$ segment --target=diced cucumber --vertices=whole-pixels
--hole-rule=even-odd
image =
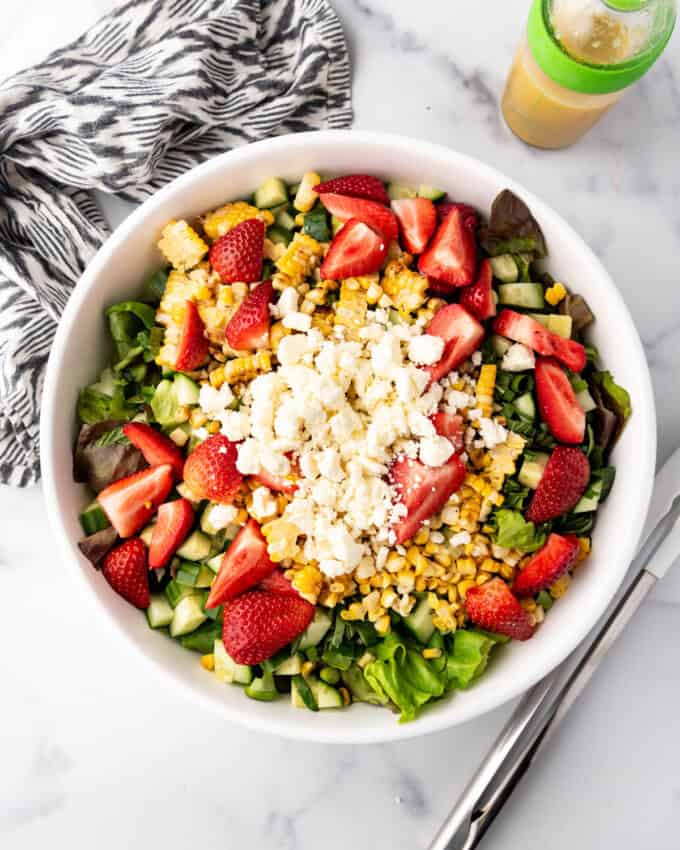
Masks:
[[[291,241],[293,237],[293,234],[291,230],[285,229],[277,225],[272,225],[267,231],[267,238],[275,244],[281,244],[287,246]]]
[[[600,500],[602,489],[602,479],[596,479],[590,486],[573,509],[573,513],[584,513],[597,510]]]
[[[252,681],[253,677],[252,669],[250,666],[237,664],[228,654],[221,639],[216,639],[213,646],[214,662],[214,674],[221,682],[248,685]]]
[[[588,389],[586,388],[576,393],[576,397],[581,407],[585,413],[595,410],[597,406]]]
[[[180,406],[192,406],[198,404],[200,388],[198,384],[186,375],[177,372],[174,377],[173,382],[175,395],[177,402]]]
[[[145,610],[149,626],[153,629],[161,628],[169,625],[173,619],[174,612],[166,597],[162,594],[151,594],[149,607]]]
[[[501,357],[508,351],[512,344],[512,342],[507,338],[497,334],[493,334],[491,338],[491,343],[492,349],[496,355]]]
[[[390,199],[394,200],[406,198],[414,198],[417,196],[417,192],[415,188],[402,184],[392,182],[387,185],[387,192]]]
[[[159,382],[150,401],[150,406],[156,421],[162,426],[167,426],[176,425],[180,419],[180,410],[181,406],[177,399],[174,381],[164,379]]]
[[[218,572],[221,566],[224,555],[224,553],[220,553],[212,557],[205,562],[206,566],[208,566],[214,573]]]
[[[221,629],[220,624],[211,620],[205,622],[192,632],[182,637],[180,642],[184,648],[203,654],[207,654],[212,653],[215,640],[220,637]]]
[[[192,587],[196,587],[196,580],[200,571],[200,564],[183,561],[180,566],[175,575],[175,581],[182,585]]]
[[[195,530],[184,542],[178,550],[176,554],[181,558],[190,561],[200,561],[208,558],[211,554],[212,543],[209,536],[199,530]]]
[[[508,283],[498,285],[499,304],[508,305],[521,307],[527,309],[543,309],[545,305],[543,284],[538,283]]]
[[[316,712],[319,708],[312,690],[306,679],[302,675],[297,675],[293,677],[291,684],[291,704],[297,708],[306,708]]]
[[[339,690],[332,686],[314,677],[309,676],[307,681],[319,709],[321,710],[335,708],[342,708],[344,704]]]
[[[490,258],[493,275],[499,280],[504,283],[513,283],[517,281],[519,274],[519,270],[516,262],[514,258],[511,254],[504,254]]]
[[[186,499],[191,503],[193,507],[197,507],[202,500],[193,493],[185,482],[180,482],[182,483],[177,484],[176,489],[180,496]]]
[[[288,202],[288,191],[284,181],[279,178],[271,177],[263,182],[256,190],[254,194],[254,201],[256,206],[260,209],[269,209]]]
[[[347,686],[351,693],[354,701],[363,702],[378,705],[383,705],[387,703],[387,699],[376,693],[370,686],[364,677],[362,669],[357,665],[353,665],[350,669],[342,673],[342,681]]]
[[[345,223],[333,215],[331,218],[331,228],[333,236],[337,235],[337,233],[341,230]]]
[[[211,568],[205,564],[200,564],[200,569],[195,582],[195,587],[202,589],[210,588],[215,577],[215,574]]]
[[[181,584],[174,579],[173,579],[165,586],[165,594],[169,604],[174,609],[179,603],[183,599],[194,594],[195,592],[193,587]]]
[[[330,240],[331,236],[331,232],[328,222],[328,215],[322,204],[318,203],[308,212],[304,215],[303,232],[319,242],[326,242]]]
[[[332,618],[327,612],[320,608],[317,608],[313,620],[298,640],[298,650],[305,650],[311,647],[319,644],[329,630],[332,623]]]
[[[519,472],[518,479],[521,484],[531,489],[537,488],[549,458],[548,454],[542,453],[535,453],[532,460],[525,459]]]
[[[192,594],[181,599],[174,609],[173,619],[170,624],[170,635],[173,637],[179,637],[193,631],[205,621],[206,616],[202,608],[202,595]]]
[[[435,202],[441,200],[446,195],[445,191],[426,184],[419,184],[417,192],[418,197],[425,198]]]
[[[273,676],[270,672],[265,672],[262,677],[255,678],[245,689],[245,693],[249,698],[261,701],[272,701],[278,698],[279,694],[276,688]]]
[[[79,518],[82,529],[86,535],[90,535],[102,530],[110,526],[109,520],[97,501],[94,501],[81,513]]]
[[[546,611],[550,610],[554,603],[554,600],[550,593],[544,590],[539,593],[536,598],[536,602]]]
[[[287,205],[277,212],[275,216],[275,225],[288,231],[292,231],[295,226],[295,221],[293,215],[291,215],[290,209]]]
[[[412,612],[403,620],[404,624],[415,637],[424,645],[429,641],[434,631],[431,606],[426,598],[420,600]]]
[[[296,653],[278,664],[275,668],[276,675],[287,676],[292,676],[300,674],[302,666],[302,661],[300,655]]]
[[[564,338],[571,338],[572,320],[571,316],[558,314],[535,314],[533,313],[529,315],[553,333]]]
[[[151,523],[145,527],[139,535],[140,539],[148,546],[150,546],[154,528],[155,528],[155,523]]]
[[[533,395],[531,392],[527,392],[515,399],[513,404],[520,416],[530,421],[534,420],[536,416],[536,407]]]

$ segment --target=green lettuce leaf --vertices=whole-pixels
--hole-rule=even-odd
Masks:
[[[480,241],[485,251],[492,256],[508,253],[515,254],[531,254],[536,258],[541,258],[547,255],[546,243],[540,227],[525,203],[507,188],[501,192],[493,202],[488,225],[480,229]]]
[[[105,314],[109,322],[109,328],[114,344],[118,361],[124,361],[118,368],[124,368],[137,356],[143,353],[143,346],[139,343],[138,334],[144,330],[150,331],[155,323],[155,309],[150,305],[135,301],[125,301],[113,305],[106,310]],[[130,353],[136,349],[140,349],[133,354]]]
[[[167,282],[169,272],[167,268],[162,268],[153,273],[147,280],[144,285],[141,298],[145,302],[152,304],[159,304],[163,296]]]
[[[364,677],[373,689],[380,697],[388,699],[400,709],[400,722],[406,722],[414,719],[425,704],[431,700],[442,696],[446,688],[447,681],[445,669],[437,669],[437,665],[423,658],[421,647],[417,647],[409,641],[391,633],[372,650],[377,658],[364,667]]]
[[[481,675],[486,668],[491,650],[500,641],[500,637],[488,632],[474,630],[460,629],[454,633],[452,650],[447,655],[446,671],[449,688],[462,689],[467,688],[473,681]]]
[[[535,551],[543,546],[547,536],[545,531],[536,528],[534,523],[526,521],[519,511],[502,508],[494,513],[496,528],[492,535],[495,542],[500,546],[511,549],[518,549],[524,552],[531,552]]]
[[[629,393],[622,387],[615,382],[612,375],[609,371],[595,372],[593,378],[599,385],[604,395],[608,407],[624,422],[629,418],[632,413],[632,407]]]

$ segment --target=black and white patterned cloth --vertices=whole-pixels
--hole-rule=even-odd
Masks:
[[[74,284],[109,232],[91,192],[95,189],[137,202],[196,164],[233,147],[272,135],[312,129],[347,127],[352,119],[349,59],[340,23],[326,0],[130,0],[102,19],[74,43],[52,54],[43,64],[22,72],[0,85],[0,482],[24,487],[39,480],[39,408],[44,370],[56,325]]]

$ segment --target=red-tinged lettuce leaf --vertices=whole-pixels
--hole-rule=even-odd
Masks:
[[[139,450],[133,446],[122,433],[120,420],[106,420],[90,425],[83,425],[79,433],[74,454],[74,480],[88,485],[97,494],[111,483],[146,468],[147,464]]]
[[[115,545],[118,539],[118,535],[114,528],[109,527],[92,534],[78,542],[78,546],[83,554],[95,567],[99,568],[100,563],[108,553]]]
[[[593,323],[595,318],[586,301],[582,296],[569,293],[560,303],[558,310],[559,313],[571,316],[572,320],[572,328],[574,333],[580,332]]]
[[[480,228],[479,235],[480,242],[485,251],[492,256],[508,253],[515,254],[532,254],[536,259],[548,255],[544,236],[539,225],[524,202],[512,192],[506,189],[497,196],[493,202],[488,224]]]

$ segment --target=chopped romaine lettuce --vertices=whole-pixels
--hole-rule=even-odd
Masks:
[[[533,552],[540,548],[544,545],[547,536],[545,530],[537,529],[534,523],[526,521],[519,511],[502,508],[494,513],[496,528],[493,534],[494,540],[499,546],[510,549],[518,549],[524,552]]]
[[[452,648],[447,657],[446,671],[449,688],[466,689],[472,682],[482,674],[488,662],[489,655],[493,646],[500,642],[500,637],[487,632],[464,629],[459,629],[454,633]]]

